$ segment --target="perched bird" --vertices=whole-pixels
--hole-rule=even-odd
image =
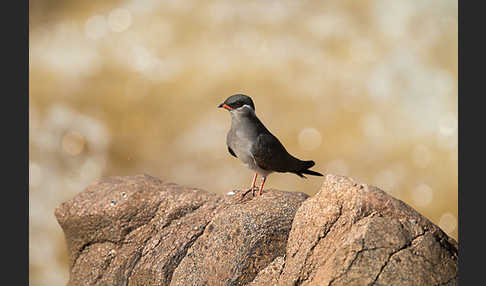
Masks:
[[[315,165],[314,161],[310,160],[306,161],[301,160],[289,154],[282,144],[263,124],[256,115],[253,101],[249,96],[242,94],[236,94],[229,97],[217,107],[223,108],[229,111],[231,116],[231,128],[227,134],[226,143],[230,154],[239,159],[249,168],[255,172],[251,187],[242,195],[244,196],[251,190],[254,196],[256,180],[259,174],[262,178],[258,193],[262,196],[262,190],[266,179],[269,174],[275,172],[291,172],[305,179],[304,174],[319,176],[323,176],[322,174],[308,169]]]

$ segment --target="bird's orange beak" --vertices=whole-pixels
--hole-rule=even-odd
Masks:
[[[217,107],[220,108],[224,108],[228,110],[231,110],[234,109],[229,106],[225,104],[221,104]]]

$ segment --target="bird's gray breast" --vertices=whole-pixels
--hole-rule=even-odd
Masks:
[[[235,153],[238,158],[249,168],[254,169],[254,160],[250,150],[254,141],[249,134],[244,131],[232,128],[228,133],[227,138],[227,144]]]
[[[232,118],[232,123],[231,128],[227,135],[227,144],[235,153],[240,160],[249,168],[255,170],[258,168],[253,157],[251,153],[251,149],[258,135],[250,119],[251,118]]]

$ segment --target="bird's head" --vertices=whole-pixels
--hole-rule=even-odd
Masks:
[[[235,110],[242,107],[246,105],[250,107],[254,110],[256,109],[252,100],[249,96],[242,94],[234,94],[226,99],[225,101],[218,106],[218,108],[223,108],[228,110],[229,111]]]

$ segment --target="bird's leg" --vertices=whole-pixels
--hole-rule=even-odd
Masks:
[[[254,193],[256,185],[256,181],[258,174],[259,173],[255,173],[255,175],[254,175],[251,187],[244,193],[243,194],[244,197],[248,192],[252,191],[254,197],[255,194]]]
[[[266,178],[264,175],[262,178],[261,184],[259,190],[259,194],[261,197],[263,188]]]

